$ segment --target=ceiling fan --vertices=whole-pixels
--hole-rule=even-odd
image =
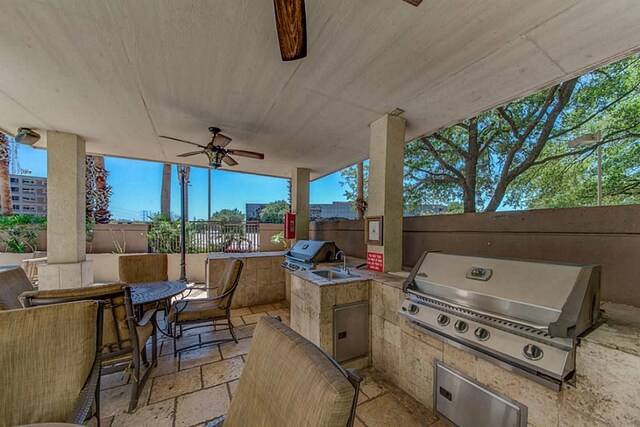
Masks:
[[[262,160],[266,157],[261,153],[243,150],[228,149],[226,148],[232,139],[221,133],[221,129],[216,127],[209,127],[208,129],[212,134],[211,140],[206,146],[174,137],[160,135],[160,138],[172,140],[193,145],[201,148],[200,150],[179,154],[178,157],[187,157],[199,154],[203,154],[207,155],[209,161],[209,165],[215,169],[221,167],[223,162],[229,166],[235,166],[239,163],[228,154]]]
[[[282,60],[289,61],[300,59],[306,57],[307,53],[307,39],[305,5],[304,0],[274,0],[274,6],[277,30]],[[414,6],[419,6],[423,0],[402,0]]]

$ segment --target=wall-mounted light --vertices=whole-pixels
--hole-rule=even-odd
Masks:
[[[36,142],[40,140],[41,136],[36,132],[29,128],[18,128],[18,132],[14,138],[15,142],[31,146],[35,144]]]

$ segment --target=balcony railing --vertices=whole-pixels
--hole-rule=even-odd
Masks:
[[[225,222],[203,221],[187,221],[186,226],[186,253],[228,252],[259,252],[260,238],[258,222]],[[148,239],[150,252],[167,253],[180,253],[180,231],[179,222],[167,223],[160,223],[151,223],[149,227]]]

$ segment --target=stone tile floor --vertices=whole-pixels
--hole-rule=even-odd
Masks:
[[[127,414],[130,387],[128,374],[118,373],[102,376],[101,397],[102,425],[106,427],[134,426],[175,427],[205,426],[208,422],[225,413],[230,403],[243,367],[256,323],[261,316],[280,316],[287,325],[290,319],[287,302],[268,304],[231,310],[239,341],[207,346],[183,352],[174,358],[172,340],[164,337],[160,341],[160,354],[158,364],[144,387],[136,413]],[[359,398],[356,426],[376,427],[381,426],[425,426],[442,427],[447,426],[434,413],[388,382],[375,370],[369,369],[361,372],[365,378]],[[207,326],[187,331],[179,343],[179,347],[210,340],[213,336],[223,338],[228,332],[214,332],[212,327]]]

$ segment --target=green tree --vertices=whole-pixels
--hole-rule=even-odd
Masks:
[[[260,222],[267,223],[284,223],[284,214],[289,211],[289,205],[285,200],[280,200],[268,204],[261,210],[259,216]]]
[[[245,215],[241,211],[236,208],[232,209],[224,209],[217,211],[212,214],[210,219],[211,221],[228,222],[241,222],[245,220]]]

